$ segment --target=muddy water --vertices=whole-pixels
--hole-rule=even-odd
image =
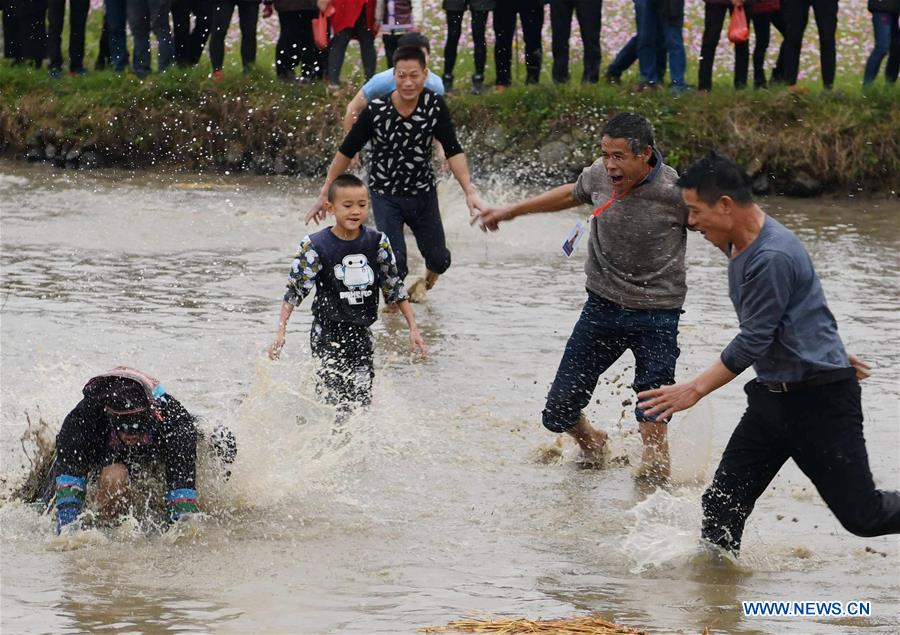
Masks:
[[[488,237],[469,228],[456,186],[442,186],[441,195],[454,265],[416,313],[432,356],[423,363],[409,355],[403,319],[387,314],[377,323],[376,396],[372,410],[353,419],[349,436],[332,435],[330,412],[314,402],[308,356],[309,306],[295,312],[282,362],[270,364],[262,354],[272,335],[291,252],[305,231],[299,217],[310,201],[310,185],[295,181],[135,174],[72,174],[0,164],[2,255],[2,493],[5,499],[29,463],[19,443],[27,413],[56,429],[90,375],[122,362],[154,373],[194,413],[235,430],[241,450],[230,482],[201,478],[198,487],[210,516],[195,533],[174,541],[154,534],[96,533],[77,545],[51,541],[52,521],[15,501],[1,503],[3,633],[146,632],[394,633],[449,621],[475,611],[518,616],[565,617],[592,612],[654,632],[804,633],[893,632],[900,630],[899,539],[860,539],[844,532],[793,463],[782,470],[748,522],[741,567],[717,565],[697,554],[700,494],[743,407],[742,377],[672,424],[676,484],[671,491],[644,491],[632,477],[639,444],[627,405],[631,360],[626,355],[599,386],[588,415],[611,432],[616,461],[604,469],[583,469],[572,445],[557,449],[538,421],[543,399],[584,298],[582,257],[563,259],[558,245],[581,212],[525,218]],[[900,299],[898,293],[900,214],[896,201],[765,201],[766,210],[798,233],[811,251],[848,348],[874,363],[877,372],[864,388],[867,439],[876,483],[892,489],[900,485]],[[724,257],[693,235],[688,252],[690,289],[681,328],[681,378],[704,368],[734,334],[737,325],[726,292]],[[743,617],[740,600],[871,600],[874,614],[863,620]],[[514,183],[485,187],[489,199],[523,195]]]

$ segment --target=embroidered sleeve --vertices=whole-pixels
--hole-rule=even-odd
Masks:
[[[321,261],[311,242],[309,236],[305,236],[299,246],[292,264],[284,300],[294,306],[299,306],[303,299],[307,297],[315,285],[315,280],[322,267]]]
[[[381,237],[378,248],[377,260],[377,264],[381,273],[381,284],[383,296],[387,304],[391,304],[403,300],[408,299],[408,294],[399,275],[395,257],[388,238],[384,233],[381,233]]]

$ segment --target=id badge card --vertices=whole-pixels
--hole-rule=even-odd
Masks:
[[[572,256],[587,230],[586,226],[580,222],[577,222],[575,226],[571,229],[562,245],[562,250],[567,258]]]

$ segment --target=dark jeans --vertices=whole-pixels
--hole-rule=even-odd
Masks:
[[[632,350],[636,361],[633,389],[638,392],[674,383],[675,364],[680,353],[677,343],[677,333],[681,309],[657,309],[635,310],[625,308],[588,291],[588,299],[567,343],[564,354],[548,396],[543,414],[543,425],[552,432],[565,432],[577,423],[582,411],[589,403],[600,376],[627,350]],[[638,421],[655,421],[655,417],[645,415],[642,408],[636,406],[635,414]]]
[[[328,404],[337,406],[339,420],[343,419],[354,410],[369,405],[371,401],[374,372],[373,358],[374,354],[372,334],[369,327],[354,324],[325,321],[315,317],[310,332],[311,353],[322,366],[317,376],[316,393]]]
[[[729,551],[739,552],[745,522],[756,502],[785,462],[791,458],[815,486],[827,505],[846,529],[856,535],[869,537],[900,532],[900,493],[877,490],[873,482],[865,444],[859,384],[855,379],[849,379],[793,393],[772,393],[754,380],[744,386],[748,397],[748,407],[726,446],[712,483],[703,496],[703,538]]]
[[[69,54],[71,71],[84,70],[85,29],[89,8],[89,0],[69,0],[70,10]],[[48,55],[50,68],[61,68],[63,64],[61,46],[62,33],[64,24],[66,0],[49,0],[48,9]]]
[[[872,16],[873,30],[875,45],[866,62],[863,81],[864,85],[872,83],[877,75],[882,61],[891,51],[892,47],[900,47],[900,13],[874,12]]]
[[[374,42],[374,36],[367,26],[366,19],[366,11],[364,7],[352,28],[345,29],[333,35],[330,45],[330,50],[328,60],[328,75],[329,83],[333,85],[339,85],[341,71],[347,47],[351,38],[355,37],[359,42],[363,68],[366,80],[370,79],[375,74],[376,66],[376,54]]]
[[[257,46],[256,37],[259,9],[259,2],[253,1],[249,2],[241,0],[215,0],[207,5],[207,10],[211,17],[212,30],[210,35],[209,50],[212,67],[214,71],[222,70],[224,62],[225,48],[225,38],[236,6],[238,10],[239,24],[241,35],[241,54],[242,64],[245,70],[255,63]]]
[[[539,83],[543,51],[541,33],[544,20],[543,0],[497,0],[493,17],[493,25],[495,33],[495,47],[496,85],[509,86],[511,81],[512,44],[516,30],[516,19],[517,13],[521,21],[524,41],[526,74],[526,84]]]
[[[472,37],[474,49],[475,76],[483,78],[486,64],[487,55],[486,34],[485,36],[488,11],[471,11]],[[463,11],[447,11],[447,38],[444,50],[445,63],[443,76],[452,77],[457,55],[459,41],[461,34]]]
[[[127,11],[126,0],[104,0],[105,10],[105,25],[107,30],[111,65],[114,71],[119,72],[124,71],[127,61],[126,25]]]
[[[836,34],[838,10],[838,0],[782,0],[781,11],[785,25],[783,49],[783,79],[789,86],[797,83],[802,42],[808,20],[809,8],[812,7],[819,34],[820,60],[822,71],[822,80],[825,87],[830,88],[834,81],[836,65]]]
[[[657,51],[660,32],[668,55],[671,83],[677,90],[686,88],[685,80],[686,60],[683,39],[683,14],[678,17],[662,17],[662,3],[658,0],[634,0],[638,42],[638,54],[641,82],[650,85],[657,85],[661,82],[662,74],[657,66]]]
[[[602,0],[550,0],[551,14],[553,67],[552,76],[554,81],[560,83],[568,82],[569,76],[569,39],[571,31],[572,12],[576,14],[580,29],[583,48],[583,68],[582,81],[596,83],[599,79],[599,74],[601,59],[600,36],[602,17]]]
[[[391,244],[397,263],[400,278],[405,279],[408,273],[406,244],[404,234],[404,225],[408,225],[412,231],[427,269],[438,274],[444,273],[451,265],[451,255],[447,247],[438,203],[436,188],[410,196],[390,196],[371,191],[372,210],[378,229],[386,234]]]
[[[617,79],[635,63],[638,59],[638,38],[636,34],[627,42],[617,54],[612,62],[607,68],[606,74]],[[665,74],[667,59],[667,52],[665,48],[663,34],[659,32],[656,42],[657,47],[656,50],[657,58],[656,65],[657,73],[661,81]]]
[[[141,76],[151,73],[151,60],[150,35],[151,30],[157,39],[158,53],[157,64],[160,72],[164,71],[171,63],[174,55],[174,47],[169,22],[170,0],[127,0],[127,15],[134,42],[132,61],[135,73]]]
[[[314,42],[312,30],[312,20],[318,17],[318,10],[308,10],[306,11],[278,11],[278,17],[280,28],[279,37],[276,46],[276,72],[279,76],[288,77],[293,76],[295,67],[300,66],[302,76],[308,78],[320,77],[319,68],[319,55]]]
[[[698,85],[699,90],[710,90],[712,86],[712,73],[716,48],[718,44],[726,15],[730,15],[732,11],[731,5],[705,4],[704,17],[704,29],[702,38],[701,53],[699,64]],[[747,84],[749,61],[749,42],[734,44],[735,59],[734,76],[734,87],[738,89],[745,88]]]
[[[385,50],[385,54],[386,68],[393,68],[393,56],[397,49],[399,40],[403,34],[401,33],[383,33],[382,38]]]
[[[202,0],[172,0],[171,10],[176,63],[183,66],[196,65],[200,59],[210,33],[210,17],[207,11],[207,3]],[[195,20],[192,31],[190,18],[193,13]]]

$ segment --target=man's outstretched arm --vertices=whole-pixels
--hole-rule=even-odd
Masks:
[[[473,217],[472,223],[478,222],[482,231],[498,231],[500,222],[505,222],[522,215],[535,213],[554,212],[574,207],[582,204],[574,196],[575,183],[568,183],[523,201],[501,206],[490,206],[484,205],[476,206],[476,213]]]

